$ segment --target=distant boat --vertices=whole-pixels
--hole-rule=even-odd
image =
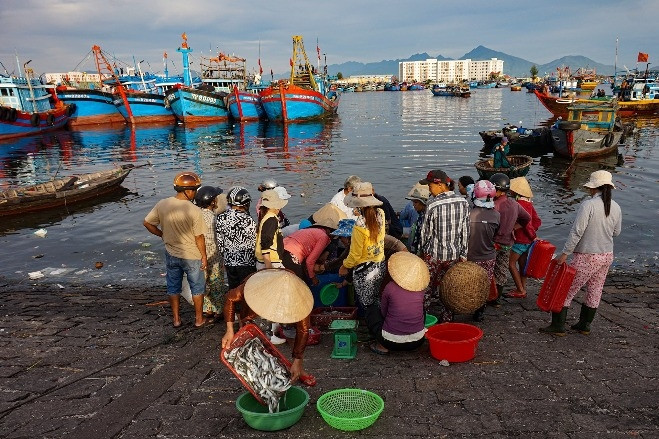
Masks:
[[[59,208],[83,201],[98,197],[116,190],[135,166],[128,164],[109,170],[56,179],[35,185],[8,189],[0,192],[0,216],[21,215],[32,212]]]
[[[220,79],[218,73],[225,70],[221,69],[220,65],[224,60],[221,53],[217,58],[208,59],[209,64],[202,64],[202,73],[201,84],[193,86],[189,71],[189,53],[194,50],[187,45],[187,37],[184,32],[182,46],[176,49],[182,56],[184,75],[184,82],[165,92],[164,104],[169,107],[178,120],[184,123],[213,122],[223,122],[228,120],[229,114],[225,99],[228,94],[229,90],[219,83]]]
[[[97,84],[84,84],[84,85],[72,83],[70,79],[65,78],[65,83],[57,87],[57,96],[63,103],[74,105],[75,111],[72,113],[68,123],[72,127],[96,124],[122,124],[126,121],[124,117],[118,110],[114,103],[115,97],[110,89],[101,82]],[[101,49],[99,45],[94,45],[91,51],[94,55],[97,68],[100,77],[102,78],[105,71],[113,71],[109,64],[106,65],[107,60],[101,55]]]
[[[557,121],[551,129],[554,150],[556,154],[573,159],[603,156],[617,152],[618,145],[622,142],[629,128],[616,123],[616,114],[619,107],[615,100],[611,102],[587,103],[576,103],[568,107],[568,119]]]
[[[53,130],[63,127],[67,122],[70,116],[75,110],[75,106],[62,103],[58,98],[53,87],[43,85],[40,80],[32,77],[34,71],[26,66],[31,60],[23,64],[25,77],[17,77],[0,75],[0,140],[32,135],[40,132]]]
[[[291,73],[289,81],[281,81],[277,84],[271,85],[260,93],[261,101],[269,121],[285,122],[298,120],[317,119],[335,114],[338,108],[339,96],[337,92],[331,89],[326,74],[319,74],[315,72],[307,57],[301,36],[293,36],[293,55],[291,59]]]

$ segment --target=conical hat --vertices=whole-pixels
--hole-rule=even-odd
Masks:
[[[327,227],[333,229],[337,229],[339,221],[347,218],[346,214],[336,206],[330,203],[327,203],[322,207],[314,213],[312,217],[316,225]]]
[[[257,314],[263,318],[278,323],[294,323],[302,320],[309,315],[313,307],[314,300],[311,292],[307,285],[291,271],[280,268],[259,270],[246,281],[244,288],[244,298],[248,306]]]
[[[510,190],[524,197],[528,198],[532,198],[533,194],[530,186],[526,178],[522,176],[523,177],[517,177],[510,180]]]
[[[423,260],[417,256],[411,253],[403,251],[394,253],[388,260],[388,270],[393,280],[403,289],[411,291],[422,291],[428,286],[430,279],[430,275],[427,266]]]

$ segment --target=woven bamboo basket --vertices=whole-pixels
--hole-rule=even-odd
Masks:
[[[488,296],[490,284],[486,270],[474,262],[463,261],[455,264],[449,268],[443,277],[439,288],[441,298],[445,306],[454,312],[460,314],[466,314],[473,313],[484,304]]]

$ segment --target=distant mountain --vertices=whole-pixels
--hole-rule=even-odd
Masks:
[[[613,75],[615,66],[601,64],[583,56],[569,55],[545,64],[540,64],[490,49],[480,45],[458,59],[486,60],[492,58],[504,60],[504,74],[519,77],[530,77],[530,70],[533,65],[537,66],[539,76],[555,72],[557,67],[569,66],[574,71],[581,67],[588,68],[595,68],[598,74]],[[398,62],[409,61],[416,61],[429,59],[448,60],[453,59],[441,56],[433,57],[426,53],[419,53],[404,59],[386,60],[366,64],[352,61],[339,64],[328,65],[328,71],[332,74],[342,73],[344,77],[355,75],[378,74],[398,75]]]

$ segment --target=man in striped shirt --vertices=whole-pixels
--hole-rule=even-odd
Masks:
[[[438,295],[437,290],[444,274],[454,263],[467,258],[469,227],[469,206],[465,199],[454,192],[454,181],[450,179],[446,173],[440,170],[433,170],[428,173],[425,179],[419,181],[420,184],[428,185],[432,196],[429,200],[421,231],[420,252],[430,271],[431,278],[429,287],[426,293],[426,311],[431,301],[438,300],[438,319],[442,322],[450,321],[454,318],[452,311],[445,307]]]

